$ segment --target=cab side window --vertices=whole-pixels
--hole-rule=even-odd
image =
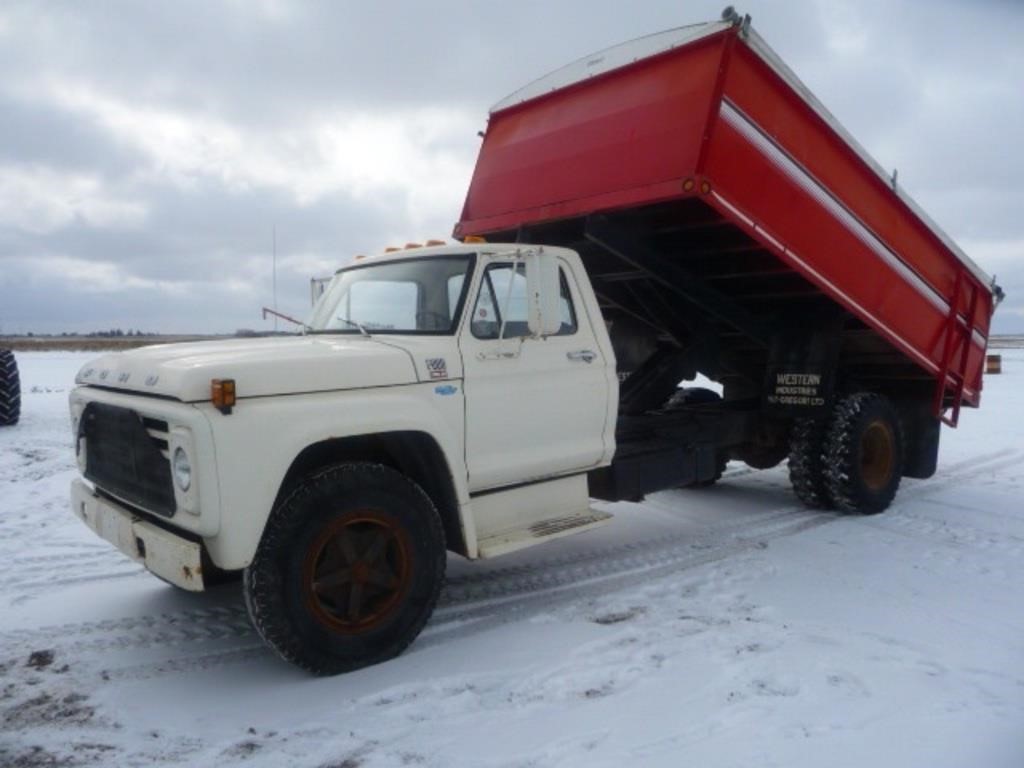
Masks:
[[[485,271],[471,320],[471,329],[474,336],[481,339],[497,339],[502,336],[502,322],[504,321],[504,338],[513,338],[529,335],[527,294],[525,268],[523,264],[493,264]],[[560,270],[561,296],[560,304],[561,318],[561,327],[556,335],[571,335],[577,331],[576,315],[564,270]]]
[[[560,269],[560,302],[561,324],[560,331],[555,335],[571,335],[576,333],[577,329],[577,322],[576,315],[566,275],[564,270]]]

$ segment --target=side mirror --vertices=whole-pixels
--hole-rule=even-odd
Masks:
[[[528,300],[528,327],[531,334],[536,337],[557,334],[561,327],[560,298],[561,289],[559,268],[556,258],[542,249],[537,249],[527,253],[525,257]]]

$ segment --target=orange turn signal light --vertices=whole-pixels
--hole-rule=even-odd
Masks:
[[[464,244],[481,243],[486,243],[486,239],[483,236],[469,235],[463,239]]]
[[[230,410],[236,403],[236,384],[234,379],[213,379],[211,382],[211,400],[213,405],[224,412],[230,412]]]
[[[402,249],[392,246],[389,247],[385,248],[385,253],[389,253],[396,252]]]
[[[422,247],[423,246],[419,243],[411,242],[405,244],[405,249],[413,249]]]
[[[445,245],[445,241],[437,239],[428,239],[425,244],[428,247],[437,246],[441,246]]]
[[[707,181],[702,181],[700,186],[701,192],[705,195],[710,193],[711,189],[711,184]]]

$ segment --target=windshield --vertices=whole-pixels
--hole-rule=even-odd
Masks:
[[[321,299],[314,308],[308,325],[312,331],[326,331],[344,333],[408,333],[449,334],[455,331],[463,303],[468,274],[472,260],[471,255],[421,258],[351,267],[338,273]]]

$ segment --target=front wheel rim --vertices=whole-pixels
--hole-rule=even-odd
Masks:
[[[411,578],[411,550],[405,530],[396,519],[382,512],[371,510],[361,510],[334,521],[323,530],[307,551],[303,571],[303,589],[311,613],[320,623],[335,632],[343,634],[358,634],[380,627],[392,617],[408,591]]]

